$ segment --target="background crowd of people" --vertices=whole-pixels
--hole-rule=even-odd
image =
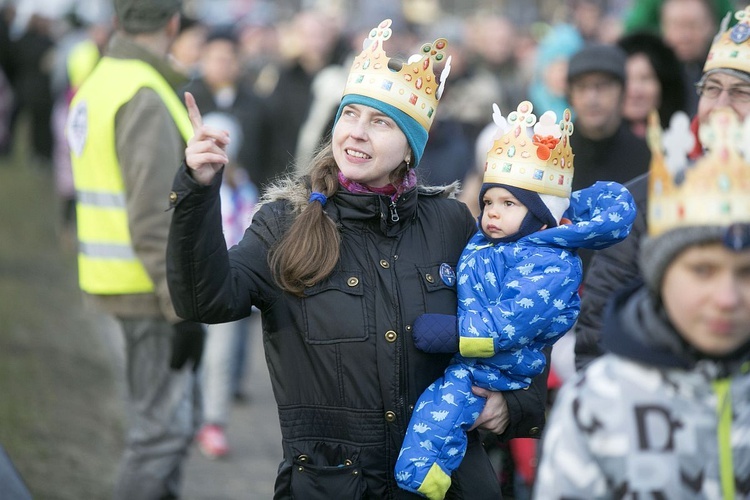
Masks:
[[[180,97],[189,90],[205,124],[232,132],[220,194],[225,248],[239,243],[256,204],[282,175],[300,175],[323,145],[333,141],[331,130],[341,117],[341,98],[351,65],[369,31],[386,17],[394,20],[388,55],[409,56],[424,42],[443,37],[449,39],[450,77],[415,170],[419,184],[444,186],[459,181],[464,189],[458,195],[475,218],[481,212],[479,201],[486,153],[492,141],[491,104],[495,102],[505,115],[526,99],[539,111],[552,110],[559,116],[570,108],[575,132],[569,140],[575,153],[574,191],[604,180],[624,183],[639,178],[633,193],[642,191],[651,158],[646,129],[650,110],[657,109],[663,128],[678,111],[707,122],[709,110],[702,111],[700,97],[709,87],[735,84],[726,73],[707,80],[706,57],[725,14],[745,7],[729,0],[599,0],[475,2],[471,5],[400,1],[361,5],[357,2],[275,2],[258,0],[213,2],[185,1],[164,53],[181,82],[174,87]],[[69,124],[79,88],[107,52],[117,45],[115,11],[108,1],[90,3],[72,3],[61,8],[33,8],[34,2],[3,2],[0,20],[0,155],[10,155],[26,125],[30,158],[28,167],[53,177],[59,199],[59,244],[76,246],[76,186],[74,182]],[[197,434],[197,444],[206,456],[219,459],[231,452],[225,433],[229,402],[248,399],[242,389],[247,335],[259,335],[235,312],[214,316],[229,323],[209,326],[205,347],[181,346],[183,359],[174,361],[174,345],[158,347],[171,352],[173,368],[183,368],[187,358],[203,366],[197,372],[205,391],[201,410],[184,418],[195,421],[202,412],[204,425]],[[597,335],[604,294],[587,299],[586,287],[614,281],[588,271],[591,265],[599,274],[606,258],[617,258],[637,275],[635,257],[622,258],[618,244],[597,261],[593,251],[579,250],[583,263],[582,310],[580,323],[552,350],[549,402],[552,406],[556,380],[564,381],[602,351]],[[535,479],[536,439],[517,439],[513,446],[487,438],[485,445],[495,461],[498,482],[506,494],[520,499],[530,494]],[[171,304],[166,307],[166,280],[154,290],[164,328],[203,339],[199,322],[178,321]],[[144,327],[131,319],[122,323],[134,346]],[[164,252],[171,213],[162,219],[158,251]],[[190,138],[180,127],[168,140],[177,149]],[[128,467],[125,459],[119,495],[127,499]],[[171,184],[166,184],[164,199],[148,195],[152,203],[165,201]],[[579,328],[583,330],[574,362],[574,346]],[[732,99],[739,102],[750,97],[737,91]],[[158,274],[165,279],[164,262],[158,261]],[[179,384],[191,384],[193,374],[187,374]],[[170,481],[179,481],[179,466]],[[737,21],[731,15],[724,30]],[[184,155],[176,155],[175,170]]]

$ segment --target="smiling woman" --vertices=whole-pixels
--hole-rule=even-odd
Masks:
[[[390,70],[384,46],[392,35],[390,19],[372,29],[350,70],[330,142],[313,158],[307,169],[270,187],[241,243],[227,250],[221,231],[218,191],[229,138],[226,133],[205,126],[190,94],[185,95],[194,129],[174,184],[174,206],[168,253],[170,292],[180,316],[214,324],[245,317],[255,305],[262,313],[265,353],[279,414],[284,460],[279,466],[274,497],[314,499],[419,498],[399,490],[393,473],[398,451],[417,397],[447,366],[452,354],[428,354],[416,348],[411,328],[418,315],[432,312],[456,315],[456,282],[448,279],[477,224],[466,206],[453,197],[455,188],[430,188],[417,185],[414,169],[418,168],[450,66],[445,38],[426,44],[398,71]],[[527,391],[488,393],[481,428],[508,437],[527,437],[544,423],[545,380],[539,376]],[[451,492],[452,498],[492,499],[500,497],[498,481],[475,430],[461,467],[452,475],[459,486]]]

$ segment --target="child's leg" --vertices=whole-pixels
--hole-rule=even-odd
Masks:
[[[471,390],[473,377],[471,371],[463,364],[451,364],[446,370],[445,374],[428,388],[419,398],[410,422],[395,469],[396,480],[401,488],[424,495],[431,499],[442,499],[450,486],[450,475],[459,465],[466,451],[467,442],[466,431],[471,427],[484,406],[485,400],[474,395]]]

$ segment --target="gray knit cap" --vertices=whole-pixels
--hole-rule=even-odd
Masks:
[[[114,5],[116,16],[120,26],[125,32],[133,34],[154,32],[165,26],[171,17],[175,14],[179,12],[182,6],[182,0],[114,0]]]
[[[679,228],[675,228],[655,237],[647,237],[642,241],[640,249],[640,263],[643,279],[652,293],[659,295],[664,274],[667,267],[677,255],[691,246],[723,241],[727,231],[727,226],[690,226]]]

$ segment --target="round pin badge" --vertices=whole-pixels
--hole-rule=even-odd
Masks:
[[[442,280],[447,286],[454,286],[456,282],[456,275],[454,269],[450,265],[446,263],[441,263],[439,272]]]

